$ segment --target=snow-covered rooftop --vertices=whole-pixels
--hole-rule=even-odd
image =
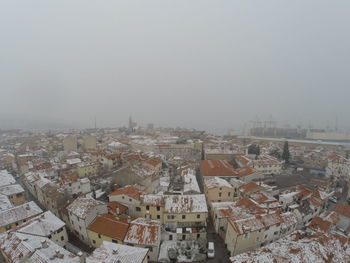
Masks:
[[[25,259],[29,260],[25,262],[55,263],[79,263],[80,261],[79,257],[69,252],[63,248],[47,238],[40,237],[32,235],[19,233],[15,232],[11,232],[6,234],[1,235],[0,240],[0,248],[4,254],[11,262],[16,263],[24,262],[24,258]]]
[[[95,208],[96,206],[105,205],[105,203],[96,200],[90,197],[78,197],[78,198],[74,200],[71,204],[67,206],[67,210],[73,214],[80,218],[85,219],[89,212]]]
[[[16,183],[16,181],[12,175],[6,170],[0,170],[0,186],[4,186],[14,184]]]
[[[17,228],[16,231],[22,233],[36,235],[46,237],[50,235],[51,233],[56,231],[65,226],[65,223],[51,212],[50,211],[46,211],[46,212],[36,217],[31,219]]]
[[[165,196],[165,210],[164,208],[165,213],[173,214],[192,213],[204,213],[208,212],[206,200],[205,195],[201,194],[197,194],[199,195],[169,195]]]
[[[239,263],[243,262],[248,263],[259,263],[282,262],[297,263],[301,262],[306,263],[310,263],[349,262],[350,258],[350,240],[349,238],[338,233],[327,233],[315,232],[310,235],[306,235],[304,232],[296,231],[289,236],[262,248],[244,253],[230,258],[232,263]]]
[[[86,259],[86,263],[114,263],[118,262],[123,263],[142,263],[146,257],[148,252],[148,249],[124,245],[103,241],[100,247],[95,249],[91,256]]]
[[[31,202],[26,203],[0,212],[0,226],[4,226],[9,225],[13,223],[27,219],[37,215],[43,212],[37,205],[35,202],[31,201]]]

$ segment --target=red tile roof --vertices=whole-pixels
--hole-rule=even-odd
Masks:
[[[126,195],[136,200],[140,200],[140,196],[144,193],[143,192],[134,186],[130,185],[128,185],[126,186],[118,189],[111,193],[110,194],[109,196],[120,195]]]
[[[110,214],[116,215],[125,214],[128,209],[128,207],[123,205],[124,204],[121,204],[117,202],[108,202],[107,205],[108,210]]]
[[[128,230],[129,226],[129,224],[120,221],[117,217],[110,214],[104,214],[106,215],[99,216],[95,219],[93,223],[88,227],[88,229],[99,234],[120,240],[124,240],[124,238]]]
[[[350,218],[350,205],[342,204],[338,203],[334,209],[335,212],[348,218]]]
[[[203,176],[238,176],[238,174],[228,162],[224,160],[202,160],[200,163],[200,169]]]

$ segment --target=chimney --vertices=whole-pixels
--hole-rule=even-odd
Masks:
[[[48,248],[49,246],[46,240],[44,238],[41,242],[41,247],[44,248]]]
[[[120,214],[120,210],[118,206],[116,209],[117,216],[118,215]]]
[[[80,263],[85,263],[85,256],[84,255],[80,250],[77,254],[80,260]]]
[[[131,224],[129,223],[131,223],[131,219],[130,216],[128,216],[127,221],[127,223]],[[150,212],[148,211],[147,211],[148,213]],[[146,216],[147,216],[147,215],[146,214]]]
[[[117,249],[113,249],[112,251],[113,255],[115,255],[119,253]]]
[[[26,205],[26,210],[30,210],[30,207],[28,202]]]

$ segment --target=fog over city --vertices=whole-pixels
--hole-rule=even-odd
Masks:
[[[264,1],[172,1],[164,0],[134,1],[67,1],[12,1],[0,2],[0,129],[8,128],[93,127],[95,118],[99,127],[111,127],[127,125],[130,114],[140,124],[154,123],[158,126],[177,126],[201,129],[223,133],[232,128],[239,130],[242,125],[258,118],[265,119],[271,116],[281,126],[288,124],[318,127],[334,126],[337,118],[339,129],[350,130],[349,102],[350,92],[350,19],[349,15],[350,1],[303,0],[291,1],[272,0]]]

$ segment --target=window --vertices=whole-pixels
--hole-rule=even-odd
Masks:
[[[245,233],[244,235],[244,239],[247,239],[248,237],[248,233]]]
[[[101,235],[99,233],[98,235],[99,239],[101,239]]]
[[[153,248],[151,247],[149,247],[149,251],[152,252],[153,250]]]
[[[157,215],[157,219],[160,219],[160,215]]]
[[[169,240],[173,240],[173,236],[171,235],[169,235]]]
[[[201,218],[200,217],[200,214],[197,214],[197,219]]]
[[[200,234],[197,234],[197,239],[201,238],[200,237]]]
[[[94,240],[92,240],[93,244],[96,244],[96,241]]]
[[[136,211],[139,212],[141,211],[141,208],[140,207],[136,207]]]
[[[133,199],[129,198],[129,202],[132,202],[132,200]]]
[[[186,219],[186,215],[182,215],[182,219]]]
[[[259,242],[260,240],[259,236],[258,238],[257,236],[256,241]]]
[[[64,236],[61,236],[61,241],[64,241]]]
[[[232,195],[231,194],[231,192],[228,192],[228,196]]]
[[[146,206],[146,210],[149,210],[149,206]]]
[[[274,235],[277,235],[278,233],[278,231],[276,231],[275,230]]]
[[[223,196],[222,195],[221,191],[219,194],[219,197]]]
[[[182,235],[182,240],[186,240],[186,235]]]
[[[118,243],[118,241],[114,239],[112,239],[112,243]]]
[[[122,195],[122,199],[125,199],[124,195],[123,197]]]
[[[157,211],[160,211],[160,207],[158,205],[157,207]]]

